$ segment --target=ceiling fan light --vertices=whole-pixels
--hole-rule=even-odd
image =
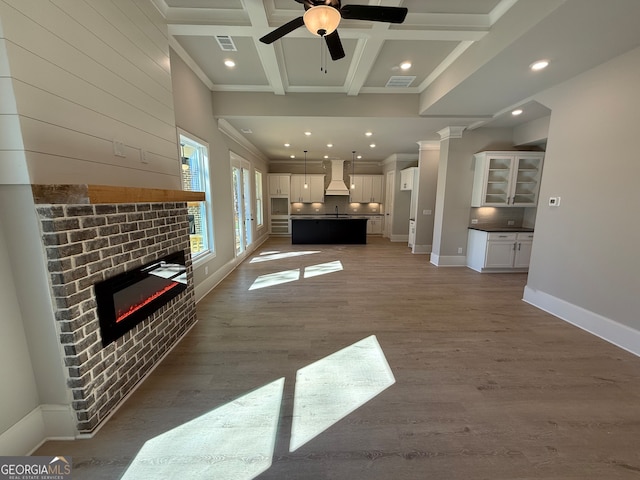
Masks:
[[[341,17],[340,13],[336,8],[325,5],[320,5],[309,8],[304,14],[303,19],[306,27],[313,35],[324,36],[333,33],[338,27]]]

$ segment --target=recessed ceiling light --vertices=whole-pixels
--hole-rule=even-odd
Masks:
[[[373,134],[373,133],[369,131],[364,134],[367,136],[372,136]]]
[[[307,131],[303,133],[307,136],[310,136],[311,134],[311,132],[309,131]]]
[[[375,148],[376,146],[377,145],[373,143],[369,145],[371,149],[372,148]]]
[[[294,155],[290,155],[290,158],[294,159],[297,157]]]
[[[403,70],[407,70],[411,68],[412,65],[411,62],[410,62],[407,61],[400,64],[400,68]]]
[[[523,110],[521,109],[516,109],[511,112],[513,116],[517,116],[522,114],[523,112]]]
[[[328,155],[323,155],[325,156],[322,158],[327,159],[330,157]]]
[[[328,148],[332,148],[333,146],[333,144],[329,143],[327,145]]]
[[[227,67],[232,68],[236,66],[235,62],[233,60],[229,59],[228,59],[224,61],[224,63]]]
[[[547,60],[540,60],[531,64],[529,68],[534,71],[538,71],[543,69],[547,67],[549,65],[549,61]]]
[[[356,159],[357,158],[358,159],[362,159],[362,155],[357,155]]]
[[[290,144],[289,143],[285,143],[284,146],[286,147],[290,147]]]

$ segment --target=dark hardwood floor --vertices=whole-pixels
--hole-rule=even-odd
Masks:
[[[291,245],[289,239],[271,239],[198,304],[199,322],[92,439],[46,442],[34,455],[65,455],[73,457],[75,480],[119,479],[146,441],[284,376],[285,382],[272,466],[256,478],[263,480],[303,479],[307,480],[352,479],[382,480],[527,479],[569,480],[602,479],[640,479],[640,359],[521,301],[526,274],[480,274],[465,268],[438,268],[428,263],[428,257],[412,255],[407,246],[372,237],[367,245],[337,246]],[[374,334],[397,382],[294,452],[289,452],[295,379],[297,370]],[[258,289],[250,289],[257,277],[340,260],[343,270]],[[263,252],[318,252],[252,263]]]

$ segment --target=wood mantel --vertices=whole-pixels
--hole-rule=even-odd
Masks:
[[[33,197],[36,204],[108,204],[131,203],[178,202],[196,202],[205,200],[205,193],[177,190],[97,185],[38,184],[32,186]]]

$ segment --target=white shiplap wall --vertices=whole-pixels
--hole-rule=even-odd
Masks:
[[[84,183],[180,189],[179,169],[167,31],[163,18],[148,0],[0,0],[0,183]],[[114,141],[124,142],[125,157],[114,156]],[[22,162],[28,170],[28,182],[18,168]]]

